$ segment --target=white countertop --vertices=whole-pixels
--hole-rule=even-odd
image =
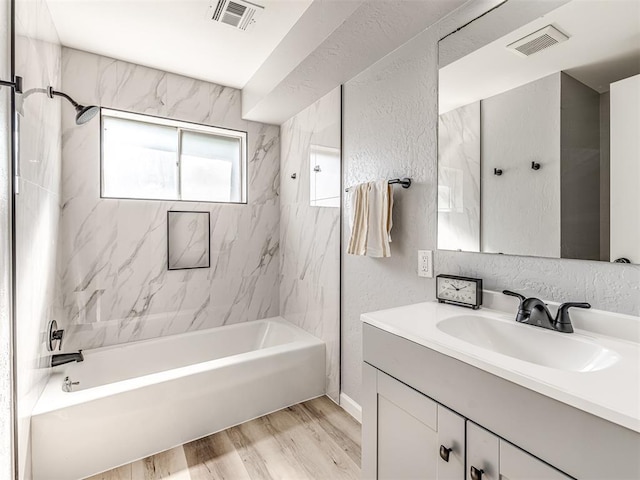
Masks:
[[[519,385],[640,433],[640,347],[636,334],[640,328],[640,318],[594,310],[587,311],[590,321],[582,321],[578,313],[574,322],[575,333],[569,334],[557,332],[515,322],[515,307],[512,313],[485,308],[475,311],[466,308],[432,302],[428,302],[363,314],[360,319],[366,323],[461,361]],[[585,372],[561,370],[528,362],[468,343],[444,332],[436,326],[439,321],[458,315],[477,315],[514,323],[521,329],[523,337],[531,329],[546,331],[549,335],[572,335],[593,342],[618,353],[620,357],[616,363],[601,370]],[[608,335],[602,333],[608,324],[618,327]],[[577,326],[589,327],[594,322],[598,327],[588,331]],[[622,335],[630,331],[632,335]]]

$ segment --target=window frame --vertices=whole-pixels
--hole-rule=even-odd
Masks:
[[[248,135],[247,131],[202,124],[158,116],[127,111],[104,107],[100,107],[100,198],[109,200],[131,200],[194,203],[204,203],[238,205],[248,205]],[[177,170],[178,198],[172,199],[111,196],[105,196],[104,191],[104,116],[150,124],[175,128],[177,132]],[[239,139],[241,152],[239,165],[240,185],[240,201],[188,200],[180,198],[182,194],[182,135],[183,131],[202,133]]]

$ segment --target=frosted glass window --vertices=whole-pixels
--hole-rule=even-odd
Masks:
[[[104,117],[103,122],[103,196],[125,198],[178,199],[178,173],[176,167],[178,140],[173,128],[116,118]]]
[[[239,138],[214,136],[197,132],[183,131],[182,136],[181,167],[181,182],[182,198],[186,200],[223,201],[241,202],[241,174],[237,160],[241,154],[241,143]]]
[[[245,182],[246,174],[246,133],[137,114],[102,109],[102,197],[139,199],[242,203],[246,202]]]

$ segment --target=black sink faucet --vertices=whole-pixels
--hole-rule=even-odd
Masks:
[[[515,292],[504,290],[504,294],[516,297],[520,300],[520,303],[516,317],[517,322],[528,324],[557,331],[564,333],[571,333],[574,331],[569,317],[569,308],[574,307],[587,309],[592,307],[589,303],[579,302],[569,302],[561,304],[558,309],[555,319],[552,316],[547,306],[542,300],[532,297],[527,299],[525,296]]]
[[[51,356],[51,367],[55,367],[61,365],[72,362],[82,362],[84,359],[81,349],[75,353],[55,354]]]

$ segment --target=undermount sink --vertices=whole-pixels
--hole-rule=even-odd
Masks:
[[[567,371],[586,372],[601,370],[615,364],[621,358],[617,353],[577,334],[567,334],[521,324],[479,315],[459,315],[440,320],[436,326],[440,331],[476,346],[517,359],[543,366]]]

